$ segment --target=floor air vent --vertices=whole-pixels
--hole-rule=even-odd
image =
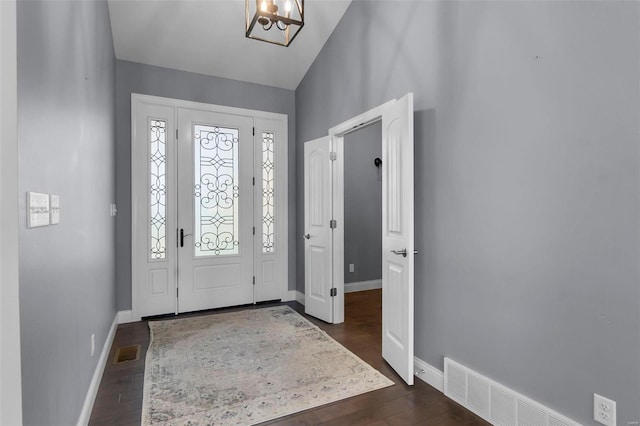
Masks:
[[[113,364],[117,364],[130,361],[135,361],[139,360],[140,354],[140,345],[133,345],[135,346],[130,346],[118,348],[115,354],[114,360]]]
[[[498,426],[581,426],[576,422],[571,420],[549,408],[526,397],[450,359],[445,357],[444,380],[444,394],[492,424]]]

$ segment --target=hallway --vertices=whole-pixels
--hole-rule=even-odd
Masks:
[[[345,322],[337,325],[327,324],[312,317],[306,317],[347,348],[395,382],[393,386],[281,418],[267,423],[275,425],[343,425],[364,424],[387,425],[483,425],[488,424],[450,400],[436,390],[420,380],[412,387],[405,385],[381,357],[381,289],[345,294]],[[90,425],[95,426],[110,425],[131,426],[140,424],[142,406],[145,356],[149,341],[147,321],[119,325],[95,403]],[[117,348],[130,345],[141,345],[140,359],[116,365],[112,362]],[[212,314],[243,309],[259,309],[268,305],[263,305],[215,310]],[[303,315],[305,307],[296,302],[288,302],[291,307]],[[180,316],[202,315],[202,312]]]

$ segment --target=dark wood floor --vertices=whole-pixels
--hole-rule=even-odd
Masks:
[[[438,391],[416,378],[415,386],[407,386],[381,357],[381,290],[348,293],[345,298],[345,320],[344,324],[330,325],[311,317],[306,317],[347,348],[395,382],[395,385],[281,418],[265,423],[271,425],[428,425],[436,426],[459,425],[489,425],[483,420],[446,398]],[[89,425],[93,426],[112,425],[140,425],[141,416],[146,349],[149,343],[149,331],[146,321],[119,325],[97,396]],[[142,349],[139,360],[118,364],[113,363],[116,348],[140,344]],[[264,307],[260,305],[256,307],[233,308],[208,312],[214,314],[241,309],[254,309]],[[296,302],[288,302],[291,307],[304,315],[304,307]]]

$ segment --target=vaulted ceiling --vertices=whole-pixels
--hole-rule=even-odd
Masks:
[[[116,58],[141,63],[290,89],[295,89],[312,63],[350,4],[352,0],[305,0],[305,26],[289,47],[283,47],[245,38],[244,32],[245,4],[244,0],[109,0],[109,6]]]

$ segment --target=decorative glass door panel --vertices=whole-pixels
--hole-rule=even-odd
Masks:
[[[275,196],[274,192],[275,180],[274,157],[274,132],[262,132],[262,182],[263,186],[262,207],[262,235],[263,245],[262,249],[263,253],[269,253],[274,251],[275,215]]]
[[[132,317],[136,320],[147,316],[194,311],[288,298],[287,261],[287,209],[288,203],[287,120],[285,115],[174,100],[132,93]]]
[[[253,118],[191,109],[178,109],[178,221],[181,235],[178,251],[178,310],[182,312],[253,303],[253,164]]]
[[[239,129],[212,126],[208,125],[194,124],[193,139],[195,156],[194,161],[194,194],[195,230],[194,239],[195,257],[207,256],[234,255],[239,254],[239,178],[238,174],[239,166]]]
[[[167,124],[166,120],[154,119],[149,119],[150,153],[149,188],[150,204],[150,217],[149,221],[150,229],[150,260],[164,260],[166,257],[166,161],[166,130]]]

